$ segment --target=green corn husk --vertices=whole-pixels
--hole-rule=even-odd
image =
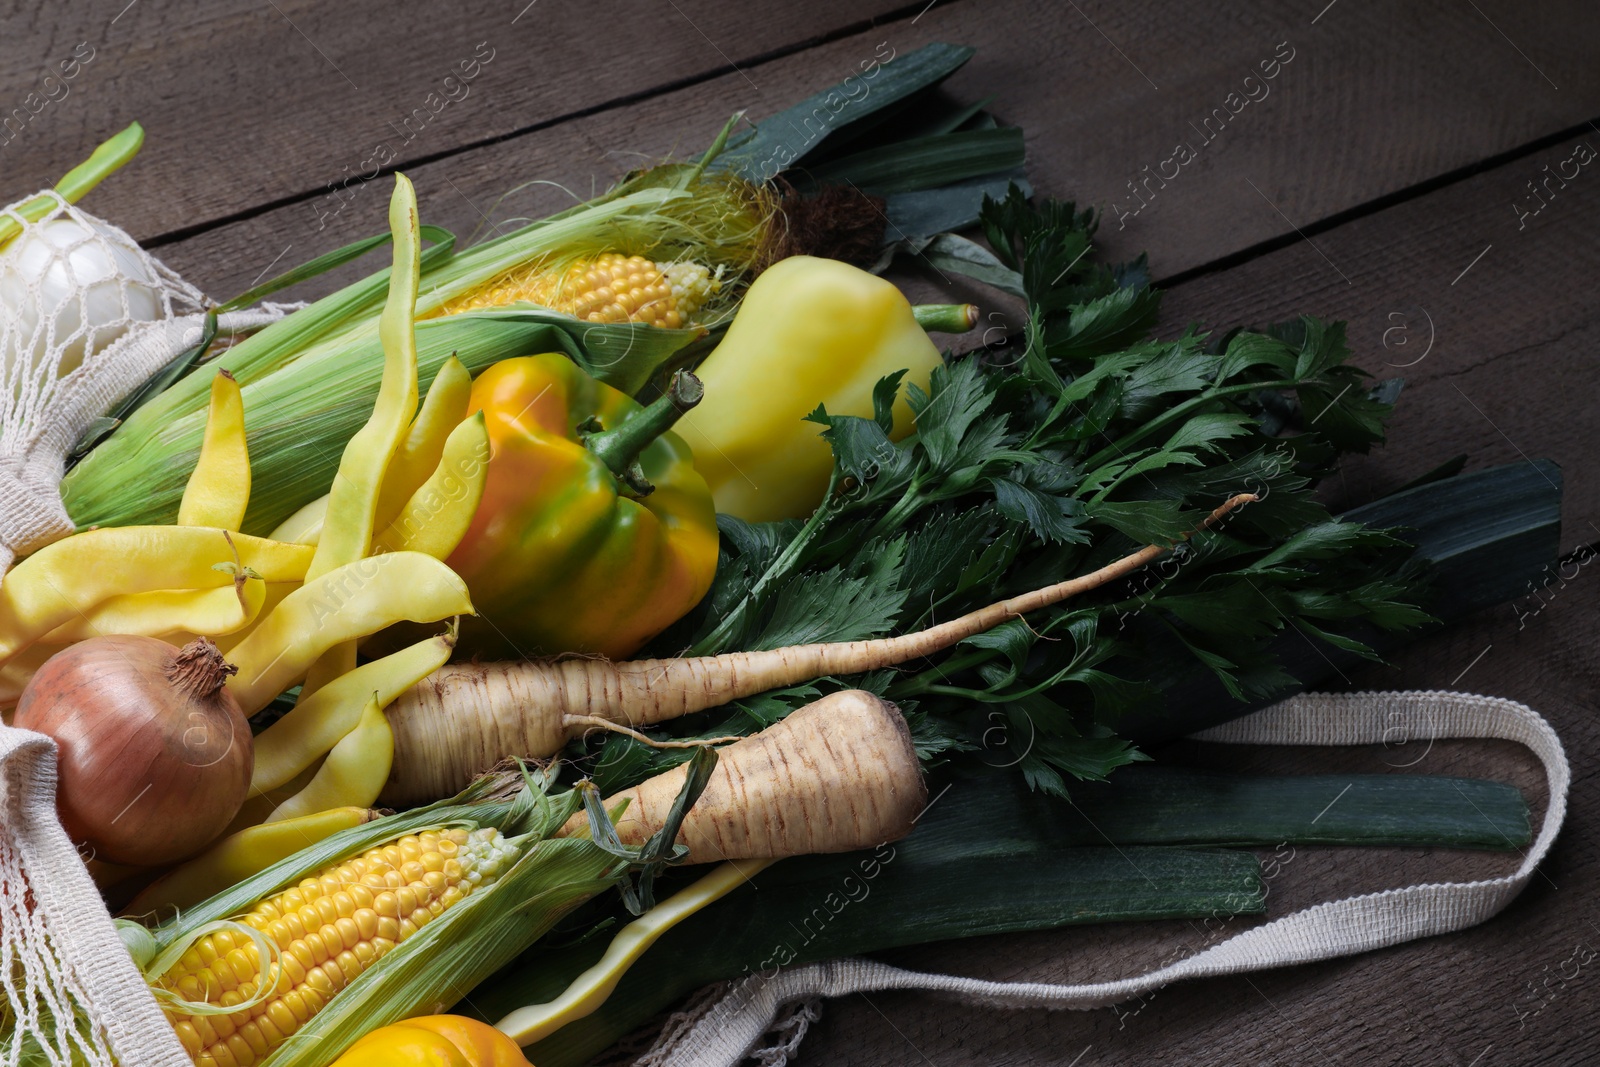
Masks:
[[[424,263],[418,311],[419,385],[425,391],[441,363],[454,351],[473,373],[503,358],[545,351],[565,351],[601,379],[627,391],[636,391],[657,365],[699,334],[693,330],[661,330],[636,324],[598,325],[532,306],[428,318],[439,306],[514,267],[543,257],[598,251],[644,234],[668,251],[698,240],[705,249],[705,221],[688,208],[706,205],[682,189],[644,188],[529,227],[461,254],[444,254]],[[262,534],[329,487],[345,442],[367,417],[381,375],[382,355],[377,338],[377,317],[387,291],[387,269],[313,304],[234,346],[213,362],[233,373],[243,387],[255,490],[245,529]],[[203,439],[208,374],[190,374],[135,412],[63,479],[62,494],[69,513],[80,526],[171,522]]]
[[[423,830],[451,827],[498,829],[518,854],[509,869],[394,947],[343,988],[288,1041],[262,1061],[272,1067],[320,1067],[372,1029],[454,1002],[540,937],[573,908],[619,882],[636,859],[582,837],[549,836],[584,806],[579,789],[551,797],[554,772],[524,772],[522,787],[512,800],[497,799],[506,777],[481,780],[453,800],[376,821],[333,835],[246,880],[151,931],[124,919],[124,940],[153,980],[196,939],[273,894],[365,850]]]
[[[295,884],[312,873],[337,864],[368,849],[404,835],[442,826],[493,827],[509,834],[545,827],[552,816],[540,817],[541,807],[552,802],[526,788],[507,798],[505,779],[483,776],[456,797],[375,820],[332,834],[170,918],[151,927],[155,951],[163,951],[207,924],[249,911],[257,902]]]
[[[615,885],[628,909],[636,914],[655,906],[653,884],[664,867],[682,861],[688,849],[675,843],[683,819],[702,792],[719,758],[712,749],[696,752],[681,788],[659,831],[638,849],[620,844],[611,822],[627,805],[606,812],[590,782],[551,796],[559,771],[548,767],[497,772],[480,778],[453,799],[378,820],[332,835],[239,883],[152,930],[131,919],[119,920],[124,944],[153,984],[178,963],[199,937],[227,926],[255,941],[263,973],[274,948],[271,938],[235,920],[263,899],[369,849],[426,829],[496,829],[515,856],[508,870],[447,909],[371,963],[264,1060],[260,1067],[322,1067],[371,1030],[414,1016],[435,1013],[454,1003],[540,938],[568,913]],[[228,1007],[182,999],[166,988],[157,988],[171,1010],[184,1016],[228,1014],[252,1003]],[[554,837],[580,810],[588,812],[588,834]]]
[[[751,271],[776,238],[779,195],[767,166],[777,150],[784,167],[827,163],[829,181],[878,184],[887,166],[895,175],[887,210],[892,218],[951,227],[974,221],[984,191],[1021,163],[1021,131],[999,130],[981,106],[953,106],[936,95],[940,83],[969,59],[973,49],[937,44],[880,64],[732,138],[731,122],[697,164],[667,163],[629,176],[606,194],[459,253],[444,231],[430,230],[437,246],[424,255],[418,329],[420,384],[425,390],[440,362],[454,350],[474,373],[504,357],[563,350],[601,379],[632,395],[675,353],[705,332],[661,330],[641,325],[599,326],[523,304],[512,310],[429,318],[451,301],[514,273],[559,269],[579,258],[613,250],[663,261],[693,260],[721,276],[722,294],[702,315],[710,323],[728,318]],[[387,271],[380,271],[242,341],[213,362],[234,374],[244,387],[255,490],[244,530],[264,534],[304,504],[327,492],[342,446],[360,423],[381,367],[375,324],[387,289]],[[79,527],[171,522],[201,444],[209,374],[188,374],[121,422],[104,420],[78,450],[88,452],[62,482],[66,510]],[[379,237],[330,253],[231,302],[240,307],[383,243]],[[898,121],[874,151],[857,151],[862,134],[892,117]],[[895,222],[886,245],[906,236]],[[898,201],[934,193],[935,200]]]
[[[351,983],[262,1063],[261,1067],[322,1067],[370,1031],[412,1016],[433,1013],[439,1005],[453,1004],[553,926],[569,910],[613,884],[618,861],[586,839],[539,840],[491,887],[480,890],[405,940]]]
[[[289,369],[261,376],[242,387],[254,485],[243,532],[265,535],[307,502],[328,492],[345,443],[370,414],[382,370],[381,348],[374,331],[342,346],[316,345]],[[670,331],[635,325],[594,325],[530,306],[516,310],[471,312],[417,323],[419,389],[425,393],[442,363],[454,353],[474,374],[501,359],[538,352],[563,351],[603,380],[636,382],[694,336],[694,331]],[[68,512],[79,526],[171,523],[199,454],[205,426],[205,407],[192,407],[168,392],[141,410],[71,472],[62,484]],[[230,365],[226,355],[217,364]]]

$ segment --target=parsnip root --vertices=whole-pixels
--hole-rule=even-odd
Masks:
[[[602,718],[635,729],[712,708],[745,697],[818,677],[857,674],[934,655],[1007,620],[1061,602],[1125,576],[1169,551],[1172,545],[1151,545],[1089,573],[1000,602],[918,632],[883,639],[809,645],[706,657],[615,662],[594,657],[445,666],[398,699],[388,710],[395,741],[393,769],[380,803],[403,806],[450,796],[507,755],[548,758]],[[1240,493],[1217,508],[1190,533],[1206,529],[1239,506],[1258,498]]]
[[[719,750],[719,760],[701,796],[688,811],[676,841],[689,848],[689,863],[775,858],[870,848],[907,835],[927,803],[927,792],[909,730],[898,709],[870,693],[854,690],[832,694],[797,710],[773,726]],[[623,844],[642,845],[661,828],[683,785],[688,767],[681,766],[604,799],[609,811],[625,798],[629,801],[615,828]],[[580,812],[561,831],[562,836],[588,830],[588,814]]]

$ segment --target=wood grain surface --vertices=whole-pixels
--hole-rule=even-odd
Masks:
[[[89,202],[214,296],[228,297],[261,277],[383,227],[384,193],[358,184],[337,198],[328,191],[385,145],[418,186],[424,219],[468,237],[588,196],[643,159],[697,153],[735,110],[760,117],[840,78],[884,43],[900,54],[937,39],[980,48],[948,89],[1025,128],[1034,187],[1106,209],[1099,245],[1114,257],[1149,250],[1156,276],[1171,279],[1163,328],[1265,322],[1300,313],[1345,319],[1361,366],[1409,382],[1387,446],[1349,465],[1329,491],[1336,504],[1361,501],[1463,452],[1472,466],[1553,457],[1565,471],[1564,548],[1600,541],[1599,417],[1600,166],[1571,164],[1579,143],[1600,148],[1600,20],[1586,2],[1232,3],[1085,0],[1045,5],[1018,0],[724,5],[695,0],[596,7],[566,0],[332,5],[141,0],[52,5],[0,3],[0,171],[17,197],[51,180],[102,138],[136,118],[150,130],[144,154]],[[1568,961],[1600,946],[1600,726],[1600,568],[1572,565],[1545,590],[1443,632],[1340,684],[1349,688],[1459,688],[1524,700],[1552,720],[1575,766],[1567,828],[1542,872],[1503,916],[1473,930],[1331,963],[1177,986],[1119,1010],[1086,1013],[990,1012],[912,993],[849,998],[827,1005],[798,1061],[808,1065],[1459,1064],[1463,1067],[1600,1062],[1600,973]],[[906,966],[1009,979],[1078,980],[1126,975],[1203,945],[1215,932],[1180,922],[1110,926],[928,946],[887,954]],[[1517,857],[1467,852],[1305,849],[1272,867],[1270,916],[1343,894],[1416,882],[1506,874]],[[1538,765],[1516,745],[1460,742],[1404,751],[1245,750],[1184,744],[1161,753],[1166,759],[1245,769],[1462,773],[1513,781],[1544,807]],[[443,80],[492,48],[463,95]],[[422,120],[430,92],[461,97]],[[72,79],[59,66],[86,49]]]
[[[156,0],[58,4],[33,1],[5,14],[0,43],[0,115],[8,115],[82,46],[92,57],[0,152],[9,185],[31,189],[50,182],[97,141],[137,119],[147,127],[150,146],[136,180],[108,186],[96,205],[140,239],[200,226],[286,199],[317,200],[328,184],[370,172],[369,159],[400,167],[628,101],[808,45],[894,10],[893,0],[824,0],[772,8],[759,18],[731,18],[716,0],[679,0],[606,9],[575,0],[500,0],[315,3],[304,0],[215,3]],[[759,84],[738,76],[744,92],[756,93]],[[381,145],[393,151],[388,163],[377,154]]]

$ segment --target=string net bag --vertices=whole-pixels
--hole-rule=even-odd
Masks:
[[[74,532],[59,490],[67,457],[88,428],[203,336],[204,295],[145,251],[126,233],[46,191],[28,200],[51,199],[46,215],[29,221],[14,203],[0,212],[21,231],[0,253],[0,549],[0,575],[19,557]],[[190,1062],[121,941],[88,870],[55,816],[56,744],[45,736],[0,724],[0,1064],[4,1067],[190,1067]],[[219,331],[254,330],[282,316],[286,308],[273,307],[220,315]]]
[[[57,819],[55,809],[56,745],[41,734],[0,726],[0,994],[0,1062],[10,1067],[193,1067],[121,940],[83,861]]]
[[[206,300],[202,293],[145,251],[124,231],[88,214],[49,190],[28,199],[52,201],[47,214],[32,222],[13,204],[0,213],[21,231],[0,253],[0,498],[0,574],[17,558],[74,531],[58,492],[67,457],[86,430],[176,356],[201,340]],[[261,309],[223,315],[219,327],[228,331],[254,329],[281,316],[281,309]]]

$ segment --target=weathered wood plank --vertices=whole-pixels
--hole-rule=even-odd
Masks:
[[[469,231],[508,188],[532,180],[554,181],[585,195],[642,159],[699,149],[728,115],[741,107],[762,115],[845,76],[881,46],[903,53],[935,39],[975,44],[980,53],[950,84],[964,100],[994,96],[997,114],[1028,129],[1032,179],[1042,191],[1109,206],[1103,238],[1114,255],[1149,249],[1161,275],[1170,276],[1258,244],[1571,126],[1600,111],[1600,69],[1582,60],[1600,43],[1600,26],[1574,0],[1519,12],[1508,4],[1480,5],[1497,26],[1517,25],[1519,45],[1562,89],[1553,91],[1471,7],[1429,15],[1429,48],[1418,48],[1424,15],[1381,13],[1339,4],[1313,26],[1303,14],[1216,11],[1215,5],[1084,6],[1040,11],[1018,0],[976,6],[947,0],[922,14],[722,76],[630,105],[547,127],[426,165],[409,166],[434,221]],[[283,104],[265,119],[247,120],[235,107],[229,134],[241,143],[217,155],[178,151],[179,135],[154,136],[146,158],[105,190],[97,205],[144,238],[295,191],[313,193],[367,156],[349,148],[386,133],[405,95],[381,114],[325,80],[315,111]],[[334,216],[337,200],[312,198],[230,226],[162,252],[213,292],[233,292],[292,243],[286,263],[380,227],[382,210],[361,194]],[[418,140],[418,151],[533,122],[541,111],[519,95],[558,80],[559,56],[526,75],[523,65],[548,50],[495,40],[496,58],[475,83],[483,91],[444,111]],[[1134,215],[1127,183],[1157,170],[1183,137],[1199,141],[1189,122],[1214,135],[1164,188],[1152,179],[1149,204]],[[1203,121],[1265,61],[1276,77],[1248,88],[1261,96],[1220,129]],[[649,70],[661,60],[628,35],[613,53]],[[232,74],[262,99],[275,99],[276,87],[251,66]],[[549,210],[559,196],[514,197],[500,215]],[[221,75],[167,71],[176,96]],[[409,53],[391,50],[390,66],[410,72],[428,67]],[[482,34],[442,32],[431,56]],[[197,31],[202,68],[216,61],[203,42],[233,26]],[[1110,39],[1162,87],[1155,91],[1106,40]],[[390,68],[361,66],[357,84]],[[240,139],[237,132],[259,124],[267,135]],[[64,143],[86,145],[93,137],[82,131]],[[580,37],[561,44],[587,57]],[[216,177],[222,159],[233,177]]]
[[[803,5],[776,5],[754,18],[707,0],[602,8],[572,0],[488,0],[318,5],[299,0],[226,5],[124,0],[93,7],[32,2],[5,16],[0,42],[0,125],[0,166],[10,199],[50,183],[107,135],[137,119],[149,130],[146,155],[96,197],[93,206],[141,239],[211,221],[397,163],[413,161],[733,69],[747,103],[771,111],[788,103],[746,70],[766,57],[866,23],[904,5],[898,0],[821,0]],[[75,77],[63,80],[60,63],[76,55]]]
[[[1227,271],[1196,279],[1171,291],[1164,310],[1168,322],[1262,323],[1306,313],[1346,321],[1357,363],[1380,378],[1404,377],[1407,382],[1386,447],[1352,463],[1331,490],[1336,500],[1355,502],[1394,488],[1457,453],[1469,453],[1474,468],[1538,456],[1553,458],[1564,467],[1563,525],[1566,547],[1600,540],[1600,475],[1592,452],[1600,434],[1600,359],[1600,314],[1591,295],[1600,284],[1600,144],[1600,134],[1591,133],[1499,167],[1420,199],[1353,222]],[[1563,168],[1576,176],[1562,187],[1558,175],[1545,208],[1523,220],[1516,209],[1534,205],[1527,185]],[[1597,160],[1586,167],[1572,162],[1575,154]]]
[[[1566,831],[1524,894],[1498,917],[1476,928],[1353,958],[1230,979],[1184,983],[1116,1009],[1093,1012],[992,1012],[908,993],[830,1001],[794,1063],[840,1067],[935,1063],[942,1067],[1076,1063],[1077,1067],[1133,1067],[1150,1063],[1451,1064],[1478,1067],[1586,1062],[1594,1039],[1600,992],[1592,964],[1600,947],[1596,879],[1600,867],[1600,733],[1592,711],[1600,699],[1600,661],[1595,642],[1600,579],[1587,568],[1526,624],[1508,607],[1432,637],[1399,657],[1395,668],[1376,668],[1351,679],[1352,689],[1460,688],[1523,700],[1547,716],[1563,738],[1574,774]],[[1183,922],[1078,929],[927,947],[890,954],[899,965],[1007,980],[1083,981],[1127,975],[1198,950],[1218,935],[1250,925],[1237,919],[1220,926]],[[1325,899],[1429,880],[1488,878],[1514,870],[1517,857],[1454,852],[1306,848],[1269,854],[1269,918]],[[1334,768],[1488,776],[1520,786],[1541,818],[1546,798],[1538,765],[1526,751],[1507,743],[1457,742],[1425,745],[1349,750],[1247,750],[1199,745],[1172,756],[1244,769],[1327,772]]]
[[[851,998],[831,1006],[800,1062],[823,1064],[947,1064],[1067,1062],[1083,1051],[1083,1066],[1157,1062],[1476,1063],[1581,1062],[1592,1036],[1600,992],[1585,961],[1600,944],[1595,868],[1600,862],[1597,701],[1600,697],[1596,571],[1573,562],[1551,575],[1550,587],[1436,636],[1397,657],[1396,669],[1374,668],[1349,678],[1350,689],[1460,688],[1524,700],[1546,715],[1563,737],[1575,772],[1567,828],[1542,874],[1505,914],[1477,929],[1350,960],[1170,989],[1119,1012],[995,1015],[913,995]],[[1386,448],[1351,465],[1331,495],[1351,502],[1394,487],[1460,451],[1476,466],[1546,455],[1562,463],[1565,476],[1564,543],[1569,547],[1600,540],[1600,483],[1593,462],[1600,426],[1593,399],[1600,391],[1600,320],[1589,297],[1600,280],[1600,183],[1574,148],[1600,139],[1579,137],[1283,249],[1179,285],[1168,297],[1164,315],[1172,330],[1194,318],[1212,323],[1265,322],[1303,312],[1347,320],[1359,363],[1380,376],[1404,375],[1409,381]],[[894,955],[904,965],[1020,979],[1076,980],[1125,974],[1204,944],[1204,929],[1169,924],[988,940],[979,945],[929,947]],[[1432,879],[1507,874],[1516,861],[1448,853],[1303,849],[1284,872],[1272,915],[1333,896]],[[1544,790],[1535,762],[1516,746],[1458,743],[1386,751],[1207,754],[1230,767],[1410,769],[1489,776],[1518,783],[1542,811]],[[1527,183],[1573,170],[1537,213]]]

